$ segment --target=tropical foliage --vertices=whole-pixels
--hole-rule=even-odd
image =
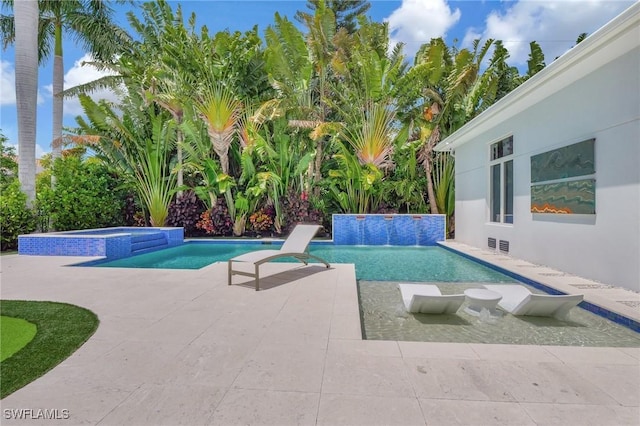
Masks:
[[[131,95],[121,106],[121,116],[104,101],[97,103],[85,95],[81,95],[80,100],[89,121],[78,117],[78,131],[83,137],[81,143],[88,145],[96,152],[96,156],[114,168],[115,172],[136,189],[138,196],[149,215],[151,226],[164,226],[169,212],[169,205],[177,190],[177,177],[172,168],[172,155],[175,147],[176,135],[176,124],[161,113],[155,111],[153,105],[146,106],[140,97]]]
[[[16,160],[16,152],[14,147],[7,145],[8,139],[0,132],[0,192],[16,179],[18,170],[18,164]]]
[[[33,210],[27,207],[27,196],[21,189],[21,185],[18,179],[18,165],[16,161],[15,149],[11,146],[7,146],[7,139],[4,135],[0,133],[0,242],[2,250],[12,250],[17,249],[18,235],[33,232],[36,228],[36,219]]]
[[[432,39],[420,48],[411,65],[400,44],[390,48],[389,27],[364,17],[369,5],[367,1],[309,0],[307,9],[295,15],[304,28],[277,13],[261,39],[257,26],[245,33],[222,31],[212,35],[206,27],[198,27],[195,14],[184,18],[181,7],[162,0],[140,4],[140,10],[127,16],[134,35],[123,34],[118,55],[96,54],[95,65],[113,73],[98,81],[67,91],[67,95],[79,95],[85,112],[67,143],[87,147],[90,155],[124,186],[135,188],[137,201],[152,225],[184,226],[188,233],[212,235],[284,233],[297,221],[314,221],[327,224],[330,213],[427,212],[447,214],[450,234],[454,231],[455,162],[450,154],[433,152],[435,145],[546,66],[543,53],[534,41],[525,74],[508,64],[508,52],[500,40],[475,41],[468,49],[448,45],[442,38]],[[117,105],[91,100],[90,90],[98,87],[117,88],[122,98]],[[128,210],[134,205],[129,197]]]
[[[27,234],[33,232],[36,228],[36,221],[33,211],[27,207],[27,197],[20,189],[20,182],[16,179],[0,192],[0,241],[2,250],[17,250],[18,236],[22,234]]]
[[[75,151],[67,151],[65,156],[54,160],[48,174],[41,175],[55,178],[56,185],[51,186],[51,179],[43,179],[39,181],[37,205],[40,219],[59,231],[98,228],[113,226],[125,225],[123,210],[125,206],[126,194],[126,188],[122,188],[122,182],[101,163],[93,157],[82,159],[83,149]]]

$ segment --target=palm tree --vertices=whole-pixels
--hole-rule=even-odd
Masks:
[[[349,78],[355,81],[361,92],[356,96],[362,99],[389,103],[393,102],[394,93],[397,89],[398,81],[406,71],[407,67],[402,44],[397,44],[390,53],[387,49],[389,38],[388,25],[373,22],[363,21],[362,25],[354,37],[354,42],[351,52],[351,57],[348,61],[351,68]]]
[[[156,112],[156,105],[147,105],[140,95],[133,93],[117,112],[104,101],[97,103],[86,95],[80,95],[80,101],[88,120],[81,117],[75,117],[79,127],[76,132],[83,136],[77,140],[82,140],[94,150],[99,158],[112,167],[133,185],[149,214],[152,226],[164,226],[168,215],[169,205],[177,189],[176,174],[172,172],[173,160],[172,155],[174,151],[176,139],[176,123],[167,117],[167,113],[162,111]]]
[[[328,103],[328,81],[334,50],[334,38],[336,34],[335,16],[329,8],[325,7],[324,2],[319,2],[314,15],[305,15],[304,20],[309,32],[306,37],[286,18],[282,18],[277,13],[275,17],[275,25],[267,28],[265,35],[267,46],[265,54],[266,66],[271,84],[277,93],[278,98],[268,102],[267,105],[275,105],[286,113],[291,127],[301,129],[313,130],[316,153],[312,174],[314,185],[321,181],[321,166],[324,159],[324,150],[327,122],[330,111]],[[315,186],[316,195],[320,187]]]
[[[321,7],[321,2],[326,4],[326,7],[332,10],[336,18],[336,29],[345,28],[347,32],[352,33],[356,32],[356,21],[359,16],[364,16],[366,12],[370,9],[371,5],[368,1],[364,0],[308,0],[306,5],[309,10],[314,11]],[[296,12],[295,19],[301,22],[305,22],[311,14],[299,10]]]
[[[217,83],[204,88],[202,96],[195,101],[195,107],[203,121],[207,124],[208,131],[211,141],[214,150],[219,157],[223,174],[229,174],[229,162],[228,151],[233,141],[233,137],[238,128],[239,124],[242,107],[242,103],[237,99],[231,91],[221,84]]]
[[[312,152],[302,149],[303,145],[293,137],[286,133],[287,121],[282,119],[273,122],[273,127],[269,126],[259,133],[256,129],[259,123],[255,123],[254,119],[250,117],[246,132],[248,142],[242,152],[243,173],[240,179],[241,183],[247,182],[247,187],[267,187],[269,200],[274,206],[276,216],[274,222],[276,232],[281,233],[286,225],[282,203],[290,191],[301,192],[304,187],[304,176],[313,159]],[[246,194],[249,198],[256,193],[255,189]],[[256,182],[261,183],[256,186]]]
[[[533,41],[530,44],[530,52],[528,60],[527,59],[528,70],[523,80],[531,77],[546,67],[545,58],[544,54],[541,48],[537,42]],[[578,38],[576,44],[580,43],[584,37],[586,39],[586,33],[582,33]]]
[[[15,42],[15,65],[16,75],[15,79],[18,123],[19,155],[19,162],[18,171],[20,184],[27,197],[27,206],[31,207],[35,199],[35,184],[36,166],[35,157],[36,135],[37,85],[38,76],[37,39],[38,15],[38,5],[37,0],[18,1],[14,8],[15,18],[15,27],[17,35]]]
[[[372,163],[367,163],[363,165],[359,158],[345,144],[338,140],[335,144],[338,150],[333,156],[334,167],[328,173],[329,193],[337,208],[346,213],[353,213],[364,214],[375,210],[377,206],[373,205],[374,197],[383,177],[382,171]]]
[[[426,204],[424,194],[424,189],[426,186],[426,179],[424,174],[420,173],[421,168],[418,163],[417,152],[420,148],[420,141],[406,142],[406,135],[397,139],[394,155],[394,168],[392,174],[383,184],[386,188],[381,189],[387,205],[397,205],[399,210],[404,209],[408,213],[419,213],[426,211]],[[396,197],[394,201],[392,197]]]
[[[504,64],[508,55],[499,42],[486,70],[481,72],[481,63],[495,41],[491,39],[481,45],[478,39],[473,43],[473,50],[464,49],[460,50],[450,49],[440,37],[422,46],[416,55],[416,63],[403,79],[402,86],[409,91],[414,87],[421,92],[413,99],[412,110],[405,118],[414,127],[423,143],[420,156],[427,178],[427,191],[431,213],[439,213],[436,191],[433,180],[433,149],[442,138],[454,132],[496,101],[500,84],[504,82],[504,74],[513,71]]]
[[[53,54],[54,58],[53,77],[53,122],[52,153],[54,158],[60,156],[62,145],[63,96],[62,95],[64,79],[63,50],[63,35],[65,31],[71,34],[75,40],[96,57],[102,59],[110,58],[125,45],[129,38],[126,32],[111,22],[112,9],[109,2],[104,0],[41,0],[35,4],[39,7],[39,21],[37,39],[38,60],[42,62]],[[3,16],[2,30],[3,44],[6,46],[14,42],[16,35],[15,27],[7,23],[14,18],[10,16]],[[16,5],[22,1],[3,0],[5,7],[13,7],[15,12]]]
[[[345,138],[351,145],[358,159],[362,165],[370,165],[380,168],[388,168],[391,164],[391,155],[393,151],[393,144],[392,125],[394,118],[393,112],[385,105],[376,103],[368,107],[366,114],[363,110],[361,119],[358,123],[354,123],[345,133]]]

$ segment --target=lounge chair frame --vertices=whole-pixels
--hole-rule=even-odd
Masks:
[[[284,243],[280,250],[261,250],[248,253],[228,260],[228,285],[232,285],[232,275],[240,275],[254,278],[256,291],[260,290],[260,265],[282,257],[292,257],[307,266],[310,259],[314,259],[330,268],[330,264],[323,259],[308,252],[308,245],[313,237],[321,227],[318,225],[309,225],[301,224],[296,226]],[[233,262],[240,263],[252,263],[254,266],[254,273],[233,269]],[[297,242],[289,240],[297,238],[298,234],[302,234],[302,240]],[[299,251],[295,250],[296,247],[301,247],[304,246],[304,251]]]

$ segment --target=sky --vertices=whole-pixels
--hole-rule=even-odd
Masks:
[[[635,1],[623,0],[526,0],[500,1],[478,0],[457,1],[451,0],[370,0],[371,6],[368,16],[376,22],[389,22],[391,44],[405,42],[405,52],[411,60],[420,45],[436,37],[443,37],[449,45],[454,44],[460,48],[469,47],[474,39],[501,39],[510,53],[509,64],[524,69],[528,55],[530,41],[538,41],[544,53],[547,65],[574,45],[579,33],[592,33],[629,7]],[[272,1],[268,0],[192,0],[188,1],[170,1],[175,10],[180,3],[185,19],[194,11],[198,28],[206,24],[211,34],[221,30],[246,31],[257,25],[260,35],[272,23],[275,12],[292,19],[298,9],[308,11],[305,0]],[[0,53],[0,130],[17,149],[18,142],[15,91],[14,48],[10,46]],[[39,67],[37,122],[37,158],[51,151],[52,127],[52,90],[53,60],[51,59]],[[68,36],[64,43],[65,89],[97,79],[102,75],[95,69],[81,64],[90,57],[87,53],[76,47]],[[83,114],[77,99],[67,99],[64,104],[64,127],[75,127],[75,116]],[[135,6],[115,6],[114,22],[129,31],[126,17],[128,12],[139,13]],[[92,97],[114,99],[113,93],[93,92]],[[11,10],[3,9],[2,14],[11,14]]]

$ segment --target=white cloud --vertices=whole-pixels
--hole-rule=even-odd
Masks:
[[[464,42],[468,46],[472,40],[480,35],[483,39],[492,38],[502,40],[510,53],[510,62],[513,66],[525,64],[528,58],[530,41],[537,41],[545,55],[547,65],[575,45],[576,38],[582,33],[591,34],[633,3],[632,1],[582,0],[576,0],[532,1],[522,0],[514,3],[503,12],[495,11],[489,14],[485,22],[486,26],[483,32],[476,29],[468,29]]]
[[[103,71],[99,70],[93,66],[88,64],[83,65],[83,62],[89,62],[93,60],[90,54],[86,54],[75,62],[73,67],[67,71],[64,77],[64,88],[66,89],[91,82],[108,75],[112,75],[115,73],[108,71]],[[78,116],[84,113],[77,97],[64,99],[64,115]],[[101,89],[88,94],[95,100],[104,99],[116,102],[118,98],[117,94],[111,90]],[[52,85],[48,85],[47,88],[49,94],[53,93]]]
[[[11,62],[2,60],[0,63],[0,105],[16,105],[15,80],[15,70],[13,65]],[[44,99],[39,90],[38,89],[37,99],[37,103],[40,104],[44,103]]]
[[[15,86],[15,72],[13,67],[11,63],[7,61],[2,60],[0,63],[0,105],[16,105]]]
[[[409,56],[413,56],[422,44],[429,42],[432,38],[445,37],[448,30],[459,21],[461,14],[460,9],[451,10],[446,0],[403,0],[401,6],[392,13],[386,20],[389,24],[390,38],[390,45],[394,46],[399,42],[405,43],[405,53]]]

